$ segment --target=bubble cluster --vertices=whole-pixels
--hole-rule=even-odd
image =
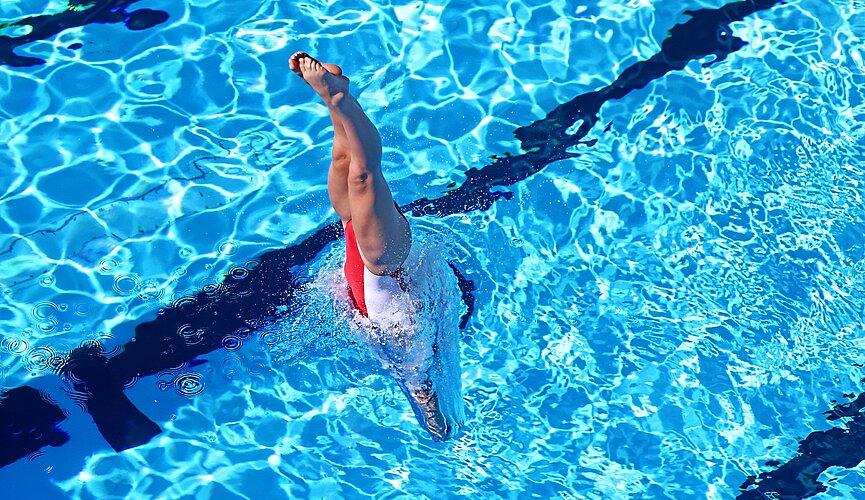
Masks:
[[[30,372],[36,374],[40,374],[45,372],[58,370],[64,365],[64,358],[59,355],[52,346],[40,346],[34,348],[27,352],[24,358],[25,365]]]

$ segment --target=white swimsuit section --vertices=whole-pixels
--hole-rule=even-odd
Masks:
[[[397,279],[390,275],[379,276],[374,274],[364,267],[363,274],[364,299],[369,319],[376,323],[384,322],[391,323],[410,320],[405,305],[405,300],[398,300],[405,297],[406,293]]]

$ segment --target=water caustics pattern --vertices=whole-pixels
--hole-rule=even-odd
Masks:
[[[862,165],[865,12],[857,2],[732,2],[749,11],[727,26],[728,53],[691,60],[590,109],[578,105],[663,51],[663,42],[703,9],[720,9],[724,3],[601,2],[577,7],[568,2],[277,3],[151,2],[146,6],[170,14],[162,24],[139,32],[114,24],[90,24],[14,49],[46,64],[0,69],[0,154],[13,168],[0,170],[2,386],[34,386],[63,409],[70,441],[0,469],[10,492],[50,492],[85,498],[142,496],[251,498],[279,491],[298,497],[533,495],[566,498],[679,498],[684,495],[735,496],[745,487],[800,498],[825,489],[834,496],[860,497],[864,478],[855,458],[861,403],[842,404],[862,391],[863,242]],[[73,349],[120,348],[159,310],[182,311],[189,298],[225,293],[224,274],[243,281],[269,252],[305,241],[331,216],[323,184],[329,138],[326,113],[284,67],[286,54],[297,47],[344,65],[384,138],[386,171],[399,201],[412,201],[413,222],[421,233],[445,239],[446,255],[475,282],[476,309],[462,335],[462,371],[467,420],[459,438],[436,445],[421,432],[398,388],[355,341],[332,292],[340,251],[322,236],[319,256],[276,279],[301,296],[302,310],[247,335],[229,337],[198,366],[189,358],[122,389],[163,431],[145,444],[116,454],[51,375]],[[0,11],[10,21],[41,13],[17,11],[14,3]],[[819,482],[791,481],[809,466]]]

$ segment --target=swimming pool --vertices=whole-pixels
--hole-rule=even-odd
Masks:
[[[209,498],[443,496],[577,498],[735,497],[751,476],[766,475],[757,488],[796,498],[827,488],[826,496],[863,496],[860,401],[863,373],[863,109],[865,9],[860,2],[519,2],[235,2],[106,1],[79,5],[65,16],[81,25],[14,49],[16,54],[46,61],[0,66],[0,239],[2,386],[10,392],[28,386],[41,391],[68,441],[18,458],[0,470],[9,497]],[[412,222],[474,285],[474,309],[460,335],[466,422],[457,439],[434,444],[418,425],[399,389],[334,316],[327,278],[340,259],[324,184],[330,134],[325,111],[285,66],[286,57],[298,48],[343,65],[385,141],[385,171],[397,199],[413,213]],[[137,328],[195,337],[202,304],[229,311],[213,323],[262,319],[246,333],[224,338],[195,359],[150,357],[152,372],[121,392],[159,431],[148,442],[116,453],[70,387],[68,353],[84,345],[114,359],[133,348]],[[64,10],[65,2],[24,2],[0,5],[5,21]],[[27,37],[27,27],[5,25],[0,35]]]

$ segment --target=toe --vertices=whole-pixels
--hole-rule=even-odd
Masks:
[[[337,65],[329,63],[321,63],[324,68],[330,73],[336,75],[342,75],[342,69]]]

